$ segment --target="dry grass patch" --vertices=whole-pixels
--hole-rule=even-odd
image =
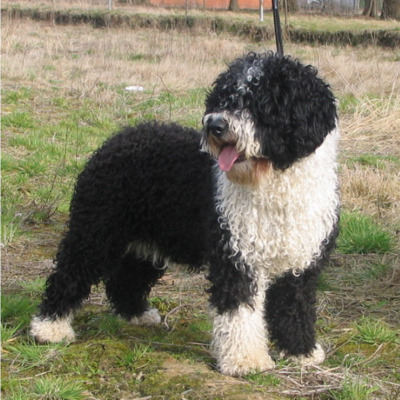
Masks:
[[[156,30],[145,30],[139,31],[124,29],[97,30],[82,26],[55,27],[44,23],[24,22],[6,23],[3,32],[3,54],[8,55],[3,62],[3,73],[7,78],[7,82],[30,82],[29,86],[35,86],[50,89],[54,87],[72,96],[81,98],[88,97],[97,99],[99,103],[113,105],[118,94],[114,88],[123,89],[124,85],[141,85],[148,91],[156,93],[167,90],[175,91],[208,86],[220,71],[225,61],[232,60],[232,54],[242,54],[245,50],[246,44],[219,38],[212,35],[206,37],[202,35],[194,36],[183,35],[173,31],[163,32]],[[218,54],[218,63],[214,54]]]
[[[399,215],[400,213],[400,192],[399,188],[400,180],[400,174],[398,169],[391,172],[381,170],[374,168],[363,167],[358,165],[352,166],[344,165],[341,169],[341,179],[342,201],[343,207],[352,211],[362,211],[384,221],[390,225],[395,225],[400,223]]]

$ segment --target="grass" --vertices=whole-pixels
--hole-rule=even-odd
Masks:
[[[232,40],[229,35],[195,31],[184,35],[175,30],[95,29],[88,26],[58,26],[27,21],[10,21],[5,17],[2,22],[2,247],[2,397],[9,399],[98,399],[123,398],[182,399],[302,399],[398,399],[400,350],[399,334],[399,246],[398,241],[400,193],[398,189],[398,168],[400,164],[398,70],[398,50],[304,46],[285,44],[286,51],[318,67],[337,95],[340,105],[342,132],[340,167],[343,213],[339,247],[319,284],[317,333],[329,355],[322,367],[301,370],[289,361],[277,358],[277,370],[267,374],[252,374],[243,379],[226,378],[215,371],[215,361],[209,350],[212,326],[204,293],[207,283],[202,275],[190,275],[177,269],[170,270],[152,292],[151,304],[161,310],[165,323],[158,327],[133,327],[111,314],[101,285],[96,288],[73,323],[79,338],[76,343],[38,346],[28,337],[29,322],[36,309],[59,239],[63,232],[75,179],[93,150],[121,126],[155,118],[200,128],[205,92],[228,61],[250,50],[262,51],[275,45],[271,42],[256,44],[244,38]],[[127,92],[125,86],[143,85],[143,92]],[[301,19],[293,18],[291,23],[302,24]],[[255,19],[255,14],[243,17]],[[351,20],[351,24],[366,22]]]
[[[343,384],[343,388],[341,392],[331,392],[331,398],[334,400],[368,400],[372,398],[371,396],[377,391],[377,387],[371,387],[367,382],[357,381],[353,381],[349,379]]]
[[[357,213],[348,213],[344,212],[341,216],[340,227],[341,233],[338,240],[338,252],[345,254],[367,254],[372,253],[383,254],[392,250],[392,245],[393,239],[390,233],[377,224],[368,216]]]
[[[118,366],[124,367],[131,368],[135,367],[136,364],[142,360],[143,360],[148,353],[154,351],[149,345],[137,344],[139,345],[134,345],[133,349],[128,351],[121,356],[119,362],[118,361]]]
[[[384,343],[392,343],[400,339],[399,334],[388,326],[384,321],[374,320],[367,318],[362,318],[360,322],[356,326],[357,332],[352,339],[360,343],[365,343],[373,345],[376,345]]]
[[[370,154],[362,154],[352,158],[348,160],[348,163],[354,164],[357,163],[363,166],[368,167],[372,167],[376,169],[385,169],[388,163],[392,163],[395,165],[400,165],[400,159],[395,156],[390,156]]]
[[[50,379],[46,378],[40,378],[35,381],[30,390],[28,390],[23,386],[17,383],[10,388],[10,400],[27,400],[40,399],[63,400],[82,400],[87,399],[87,395],[85,395],[83,386],[80,382],[67,383],[61,378],[54,378]]]
[[[35,397],[40,398],[50,398],[56,400],[82,400],[86,397],[83,392],[84,392],[83,385],[77,382],[71,383],[66,383],[62,378],[50,379],[43,378],[36,381],[34,387],[34,391]]]
[[[245,376],[247,377],[246,378],[246,379],[258,385],[259,385],[270,387],[277,386],[282,382],[279,378],[274,375],[268,375],[256,373]]]
[[[40,345],[36,344],[32,341],[27,341],[27,342],[8,345],[6,348],[11,357],[15,356],[15,362],[14,366],[19,374],[28,370],[43,367],[55,361],[56,358],[60,357],[63,346],[62,344],[52,345]]]
[[[26,325],[30,320],[31,316],[35,310],[35,306],[32,302],[30,296],[26,296],[11,294],[2,294],[1,301],[1,307],[2,323],[6,323],[10,321],[13,326]]]

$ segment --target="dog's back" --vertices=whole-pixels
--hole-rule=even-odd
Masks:
[[[71,225],[75,223],[83,226],[88,224],[99,226],[113,221],[113,227],[117,226],[120,232],[112,232],[111,225],[104,233],[105,237],[99,238],[105,243],[117,235],[129,251],[136,251],[141,257],[146,257],[147,253],[164,255],[176,262],[196,267],[203,262],[207,244],[205,230],[215,221],[213,199],[212,167],[214,163],[208,154],[200,151],[200,133],[193,129],[185,128],[175,124],[160,124],[153,121],[133,127],[129,127],[111,138],[95,153],[78,179],[76,188],[71,205]],[[100,227],[96,227],[95,232],[99,232]]]

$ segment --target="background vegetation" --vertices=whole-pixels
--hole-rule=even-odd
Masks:
[[[212,29],[206,26],[161,28],[157,26],[93,28],[93,24],[57,25],[51,20],[10,19],[3,12],[2,31],[2,344],[2,394],[5,399],[263,399],[301,398],[354,400],[373,399],[400,399],[400,268],[399,264],[400,198],[399,184],[400,140],[399,48],[359,47],[286,43],[286,52],[318,67],[321,75],[330,83],[339,101],[342,133],[340,167],[343,207],[342,230],[337,250],[320,281],[318,311],[318,335],[329,356],[321,367],[301,370],[289,361],[278,359],[278,369],[268,374],[251,374],[243,379],[225,377],[216,372],[209,350],[211,323],[207,312],[206,281],[202,275],[190,275],[178,268],[169,271],[152,294],[152,303],[160,309],[165,319],[160,327],[146,328],[130,326],[110,313],[101,286],[96,287],[73,325],[79,335],[75,344],[37,345],[28,336],[29,321],[35,310],[68,214],[68,206],[75,178],[94,149],[121,126],[155,118],[200,128],[205,92],[226,63],[250,50],[263,51],[274,48],[273,40],[256,41],[250,36]],[[328,30],[328,20],[313,20],[317,31]],[[352,25],[366,22],[339,20],[353,32]],[[126,91],[127,86],[141,86],[142,91]],[[297,16],[293,24],[311,24]],[[244,18],[229,14],[231,20]],[[390,25],[391,30],[400,29],[398,25]]]
[[[60,25],[88,23],[95,27],[103,27],[150,28],[165,30],[176,30],[183,31],[187,29],[203,32],[205,30],[218,34],[227,33],[234,37],[238,37],[260,42],[274,39],[272,13],[266,13],[263,23],[259,21],[258,13],[254,11],[250,12],[230,13],[222,11],[190,10],[165,9],[157,7],[125,6],[114,7],[112,11],[108,11],[105,7],[101,8],[90,6],[91,3],[77,3],[86,6],[72,9],[63,7],[62,3],[46,0],[39,6],[33,6],[31,2],[22,0],[16,4],[9,0],[2,7],[2,14],[11,18],[28,18],[38,21],[45,21]],[[400,47],[400,33],[399,22],[392,20],[387,21],[361,18],[354,14],[352,18],[343,19],[336,15],[316,14],[301,15],[291,14],[289,18],[281,18],[285,21],[284,32],[286,39],[294,43],[304,43],[346,45],[369,45],[390,47],[395,48]]]

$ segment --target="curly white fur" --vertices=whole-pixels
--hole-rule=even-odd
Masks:
[[[63,340],[70,342],[75,341],[75,334],[73,329],[71,325],[73,319],[73,315],[71,314],[64,318],[60,318],[52,319],[48,318],[34,317],[31,322],[30,330],[30,334],[40,343],[57,343]]]
[[[297,361],[301,364],[300,365],[305,367],[310,366],[315,366],[321,364],[325,359],[325,352],[322,347],[319,343],[317,343],[315,348],[312,353],[308,356],[303,356],[297,357]]]
[[[148,326],[157,325],[161,323],[161,317],[157,308],[151,308],[143,313],[143,314],[137,317],[134,317],[129,320],[130,324],[135,325]]]
[[[236,185],[227,178],[225,173],[220,172],[218,180],[217,208],[221,216],[222,227],[228,227],[231,234],[231,247],[236,254],[240,252],[243,262],[250,266],[264,270],[269,279],[291,270],[294,274],[303,271],[320,255],[322,242],[327,238],[337,222],[337,210],[339,206],[339,196],[337,190],[336,158],[339,133],[337,128],[328,135],[323,144],[311,155],[299,161],[289,168],[283,171],[271,168],[268,173],[264,174],[259,185],[255,187],[251,185]]]
[[[269,370],[274,368],[275,364],[268,352],[266,331],[266,324],[264,316],[264,312],[265,290],[268,282],[261,275],[258,279],[259,289],[255,297],[253,307],[246,305],[241,305],[237,310],[217,315],[214,316],[212,349],[217,359],[219,370],[224,374],[235,376],[241,376],[249,373],[254,370],[263,371]]]

